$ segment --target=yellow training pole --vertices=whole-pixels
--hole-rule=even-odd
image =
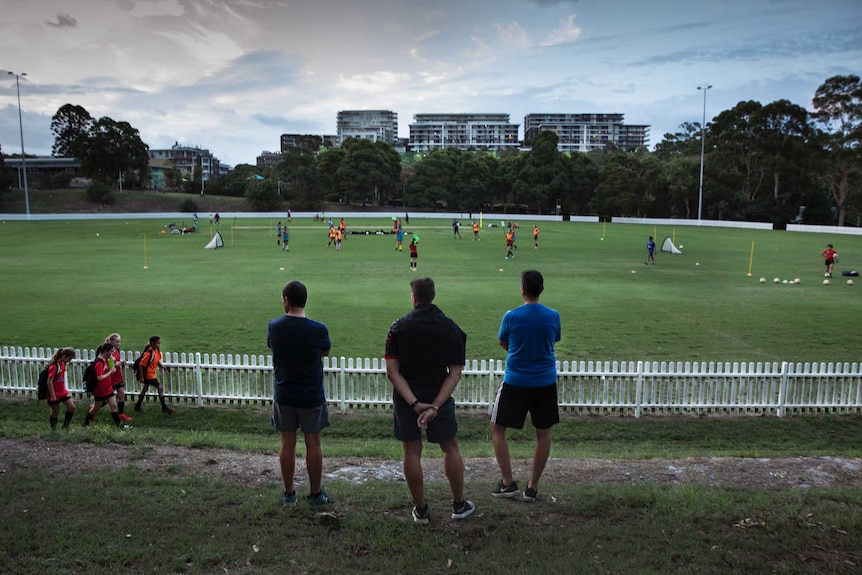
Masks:
[[[146,238],[146,234],[143,235],[144,260],[144,264],[143,269],[148,270],[147,259]]]
[[[483,212],[480,211],[480,229],[483,228]]]
[[[752,274],[753,255],[754,249],[754,240],[752,240],[751,247],[750,258],[749,267],[747,275],[749,278]]]

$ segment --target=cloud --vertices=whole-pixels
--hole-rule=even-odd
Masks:
[[[153,2],[136,2],[130,14],[134,17],[142,18],[156,16],[171,16],[173,17],[185,15],[185,9],[177,2],[173,0],[160,0]]]
[[[50,26],[58,28],[76,28],[78,24],[77,20],[69,14],[58,14],[56,22],[49,21],[45,22]]]
[[[518,22],[513,22],[508,24],[492,24],[492,26],[497,32],[499,39],[509,48],[527,47],[531,42],[526,31]]]
[[[574,24],[576,14],[571,14],[566,18],[561,21],[559,27],[552,31],[541,45],[547,47],[570,43],[578,39],[582,33],[582,29]]]
[[[342,90],[356,94],[377,94],[389,92],[403,87],[409,84],[410,80],[409,74],[385,71],[378,71],[372,73],[349,76],[339,75],[338,80],[334,83],[337,89]]]

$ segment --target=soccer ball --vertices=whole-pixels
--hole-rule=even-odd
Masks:
[[[847,281],[847,285],[853,285],[854,283],[852,279],[848,279]]]
[[[824,279],[823,281],[823,285],[829,285],[830,283],[829,279]]]
[[[793,283],[798,284],[802,283],[801,282],[800,278],[795,278],[793,281]]]
[[[777,277],[773,279],[773,283],[777,284],[781,282],[780,278],[777,278]]]
[[[767,283],[765,282],[767,281],[765,277],[761,277],[759,281],[763,284],[763,283]]]
[[[636,270],[632,270],[631,272],[632,274],[636,274],[637,273]]]
[[[683,249],[684,247],[681,243],[679,246],[679,249]]]

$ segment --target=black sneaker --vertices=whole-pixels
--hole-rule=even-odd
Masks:
[[[134,407],[134,411],[137,412],[142,412],[142,408],[141,406],[136,404]]]
[[[522,498],[523,501],[528,502],[535,502],[537,498],[537,490],[534,488],[528,486],[524,491]]]
[[[509,485],[505,485],[500,481],[492,492],[492,496],[499,498],[512,498],[521,494],[516,481],[512,481]]]
[[[423,525],[427,525],[430,521],[430,514],[429,509],[427,503],[426,506],[421,510],[414,506],[412,512],[413,521]]]
[[[163,413],[167,415],[170,415],[175,413],[175,410],[172,408],[165,406],[163,406],[162,409]]]
[[[475,511],[476,507],[474,503],[465,499],[464,501],[457,503],[453,503],[452,519],[463,519],[469,516]]]

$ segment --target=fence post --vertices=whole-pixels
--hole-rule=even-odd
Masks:
[[[789,363],[785,361],[781,366],[781,380],[779,392],[777,415],[779,417],[784,417],[785,405],[788,382],[789,384],[788,367]]]
[[[639,418],[641,414],[642,404],[641,398],[643,385],[643,369],[644,361],[637,361],[637,368],[636,393],[635,417]]]
[[[195,358],[195,372],[197,387],[198,400],[198,404],[201,408],[204,405],[203,400],[203,391],[202,370],[202,366],[201,353],[196,351]]]
[[[340,361],[340,368],[338,372],[340,381],[341,408],[341,412],[345,414],[346,410],[346,358],[342,356],[339,361]]]

